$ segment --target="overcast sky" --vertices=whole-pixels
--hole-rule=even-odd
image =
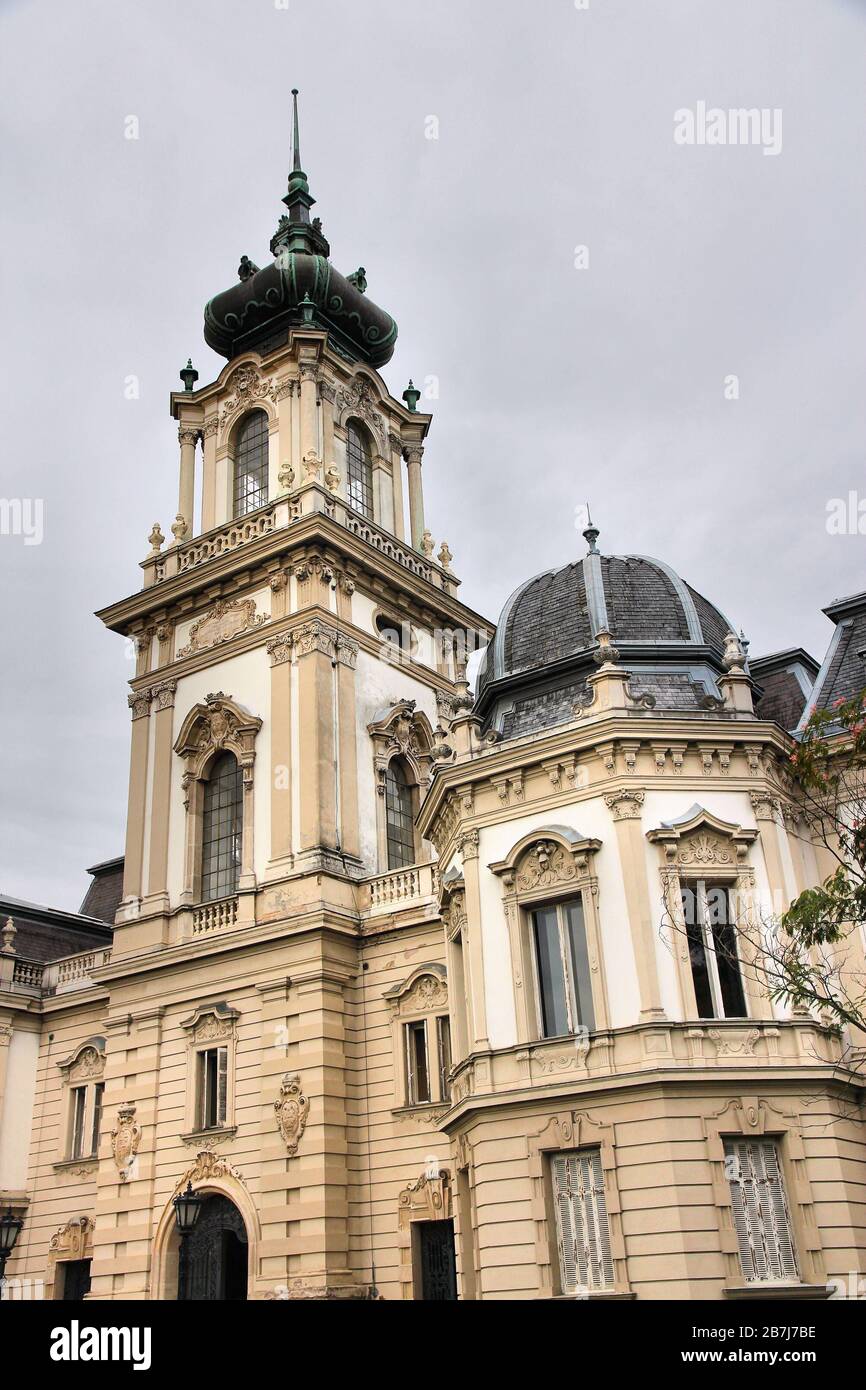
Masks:
[[[428,526],[451,546],[465,599],[492,617],[521,580],[584,554],[574,509],[589,499],[604,550],[662,557],[746,630],[754,654],[801,644],[821,659],[831,630],[820,609],[837,596],[866,588],[864,537],[827,534],[827,503],[864,482],[864,68],[866,9],[860,0],[588,0],[275,0],[0,0],[3,497],[43,500],[43,543],[2,535],[2,892],[76,909],[90,864],[123,852],[129,732],[124,646],[91,613],[137,588],[153,520],[167,532],[177,506],[177,442],[167,400],[190,353],[205,383],[223,364],[202,342],[203,304],[233,282],[241,253],[265,265],[289,166],[290,88],[301,87],[302,156],[338,269],[367,268],[370,296],[398,319],[401,339],[384,376],[398,397],[410,376],[440,383],[424,470]],[[707,107],[781,110],[782,147],[675,144],[675,111]],[[127,377],[139,378],[140,399],[125,399]],[[739,378],[739,400],[725,399],[728,377]]]

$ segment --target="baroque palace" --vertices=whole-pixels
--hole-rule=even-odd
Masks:
[[[866,594],[831,606],[837,634],[822,668],[802,649],[753,660],[728,619],[661,560],[603,554],[593,525],[575,562],[521,584],[494,625],[464,604],[446,543],[437,551],[425,521],[421,465],[431,422],[412,383],[397,400],[379,375],[394,351],[396,323],[369,298],[364,271],[337,272],[300,163],[295,107],[294,166],[265,268],[243,256],[235,284],[206,305],[204,339],[227,363],[205,387],[190,362],[170,403],[179,431],[179,505],[170,540],[154,525],[138,591],[98,615],[136,646],[125,857],[97,867],[80,914],[0,901],[0,1202],[18,1226],[4,1297],[127,1299],[644,1299],[827,1298],[828,1283],[864,1270],[866,1149],[852,1049],[807,1013],[775,1007],[757,985],[737,916],[789,901],[830,872],[829,854],[810,840],[787,764],[808,711],[866,684],[857,653],[866,641]],[[485,647],[473,697],[466,659]]]

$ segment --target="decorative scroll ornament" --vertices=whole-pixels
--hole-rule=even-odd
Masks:
[[[248,363],[238,368],[231,379],[230,389],[232,393],[224,402],[221,418],[223,423],[240,408],[247,408],[261,400],[275,397],[276,388],[273,381],[261,378],[255,368]]]
[[[341,414],[356,414],[364,421],[377,437],[381,444],[384,444],[385,434],[381,417],[377,408],[378,402],[369,383],[361,376],[350,385],[341,389],[337,394],[336,401],[337,408]]]
[[[86,1215],[76,1219],[71,1220],[61,1227],[52,1237],[49,1244],[49,1251],[74,1257],[83,1255],[91,1241],[94,1228],[94,1221]]]
[[[428,1012],[448,1008],[448,991],[444,980],[430,975],[423,975],[406,996],[400,1002],[400,1013],[415,1013]]]
[[[736,862],[730,844],[718,837],[704,832],[691,837],[680,846],[677,857],[679,863],[685,866],[732,865]]]
[[[269,614],[257,614],[255,599],[236,599],[231,601],[221,600],[190,628],[188,645],[176,654],[179,658],[226,643],[245,631],[257,629],[269,620]]]
[[[517,888],[524,891],[553,886],[575,879],[577,872],[572,856],[554,842],[541,840],[531,849],[524,858],[522,866],[516,877]]]
[[[213,753],[225,749],[234,752],[246,773],[251,771],[255,756],[255,738],[262,725],[261,719],[252,715],[222,692],[207,695],[205,702],[194,707],[186,717],[174,747],[176,753],[187,760],[187,772],[195,778],[200,776]]]
[[[300,1076],[287,1074],[283,1078],[278,1101],[273,1102],[277,1126],[290,1156],[295,1156],[306,1126],[310,1104],[309,1099],[302,1094]]]
[[[128,1181],[141,1138],[141,1129],[135,1120],[136,1108],[132,1103],[119,1106],[117,1122],[111,1134],[111,1147],[115,1164],[122,1182]]]
[[[175,1188],[175,1192],[183,1191],[189,1182],[194,1185],[217,1179],[232,1178],[242,1183],[243,1179],[241,1174],[228,1160],[211,1149],[202,1149],[197,1152],[195,1162],[184,1174]]]

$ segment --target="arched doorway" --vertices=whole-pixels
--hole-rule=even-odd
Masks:
[[[248,1245],[245,1224],[238,1209],[227,1197],[217,1194],[206,1197],[193,1231],[186,1239],[186,1249],[182,1252],[185,1268],[181,1274],[182,1298],[186,1301],[243,1301],[247,1299],[248,1276]]]

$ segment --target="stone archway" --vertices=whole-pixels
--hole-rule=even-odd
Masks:
[[[245,1249],[245,1289],[238,1291],[236,1277],[240,1264],[239,1253],[228,1241],[231,1272],[229,1283],[232,1300],[251,1299],[263,1296],[257,1285],[261,1231],[255,1207],[241,1175],[226,1160],[205,1149],[199,1153],[195,1164],[184,1174],[175,1191],[182,1191],[189,1181],[197,1194],[207,1199],[199,1220],[204,1221],[209,1211],[212,1216],[203,1228],[222,1244],[222,1237],[213,1233],[223,1230],[231,1233]],[[155,1235],[150,1296],[158,1300],[176,1300],[178,1296],[179,1246],[173,1203],[169,1200],[164,1209]],[[208,1203],[218,1197],[226,1205],[209,1208]],[[237,1263],[232,1263],[231,1254],[238,1256]],[[224,1291],[217,1299],[225,1297]]]

